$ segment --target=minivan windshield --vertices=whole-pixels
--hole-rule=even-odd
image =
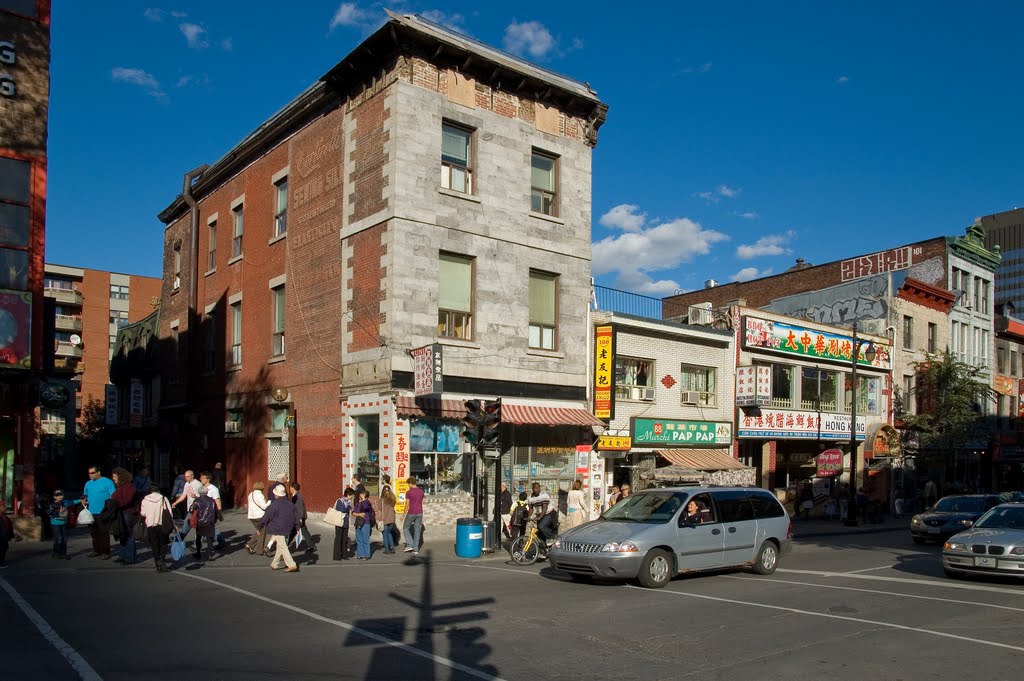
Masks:
[[[668,523],[683,505],[688,495],[680,492],[658,491],[648,491],[638,493],[625,498],[607,510],[601,517],[606,520],[659,524]]]

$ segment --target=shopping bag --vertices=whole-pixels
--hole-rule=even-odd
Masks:
[[[324,516],[324,521],[328,524],[338,527],[343,527],[346,519],[347,514],[340,511],[333,505],[328,508]]]
[[[185,543],[177,532],[172,535],[171,554],[172,560],[177,561],[183,559],[186,551]]]
[[[79,511],[77,518],[77,524],[82,526],[94,524],[94,516],[87,508],[83,507],[81,511]]]

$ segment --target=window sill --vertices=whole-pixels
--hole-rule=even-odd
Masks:
[[[231,258],[226,262],[229,266],[242,260],[244,256],[244,254],[240,254]]]
[[[477,343],[472,340],[440,336],[436,338],[435,342],[442,345],[456,347],[460,347],[479,350],[482,347]]]
[[[278,356],[274,356],[268,359],[267,364],[274,364],[279,363],[285,361],[286,357],[285,355],[280,355]]]
[[[178,288],[172,288],[172,290],[170,293],[171,296],[175,295],[180,291],[180,287],[176,287]]]
[[[562,352],[535,348],[528,348],[525,354],[535,356],[546,357],[554,359],[564,359],[566,355]]]
[[[229,373],[240,372],[243,365],[240,364],[227,367],[226,372]]]
[[[561,225],[565,224],[564,220],[558,217],[536,212],[532,211],[528,213],[530,217],[541,220],[550,222]]]
[[[273,237],[268,241],[268,245],[271,245],[283,240],[287,237],[287,231],[285,233],[275,237]]]
[[[204,277],[207,277],[211,275],[216,273],[216,268],[214,268],[209,270],[204,273]]]
[[[444,188],[439,186],[438,190],[440,194],[460,199],[479,204],[482,203],[481,199],[472,194],[457,191]]]
[[[617,397],[615,399],[616,402],[626,402],[648,404],[655,404],[656,400],[633,399],[629,398]]]

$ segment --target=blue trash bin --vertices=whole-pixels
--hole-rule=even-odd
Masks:
[[[483,525],[481,519],[477,518],[457,518],[455,554],[459,557],[466,558],[476,558],[482,556],[483,532]]]

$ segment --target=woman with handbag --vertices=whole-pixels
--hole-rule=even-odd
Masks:
[[[157,572],[167,572],[168,570],[165,559],[167,549],[169,533],[165,532],[164,523],[164,514],[167,513],[169,518],[169,527],[174,528],[173,517],[169,501],[161,494],[160,489],[157,485],[150,485],[148,493],[142,500],[140,506],[141,519],[138,525],[145,527],[146,538],[151,549]]]
[[[269,504],[263,492],[265,484],[262,480],[258,480],[253,484],[253,488],[248,496],[247,507],[247,516],[254,529],[254,533],[245,546],[247,552],[252,555],[266,556],[266,528],[260,529],[259,522],[263,517]]]
[[[350,515],[355,518],[357,553],[357,559],[370,560],[372,556],[372,548],[370,542],[370,533],[375,524],[375,517],[372,503],[369,500],[369,493],[364,489],[359,492],[359,497]]]
[[[332,509],[340,515],[340,524],[335,524],[339,519],[338,515],[334,517],[335,533],[333,555],[333,561],[349,560],[349,534],[350,520],[355,492],[350,488],[346,488],[341,498],[337,499]]]
[[[131,531],[138,520],[138,509],[135,504],[136,492],[130,472],[123,468],[115,468],[112,472],[116,489],[110,497],[115,503],[119,525],[115,534],[119,541],[121,548],[119,557],[114,561],[123,564],[130,564],[136,562],[136,542]]]
[[[384,554],[393,554],[396,543],[395,535],[396,523],[396,513],[395,509],[397,498],[391,486],[391,477],[385,473],[382,477],[383,483],[380,498],[380,521],[382,526],[383,550]]]

